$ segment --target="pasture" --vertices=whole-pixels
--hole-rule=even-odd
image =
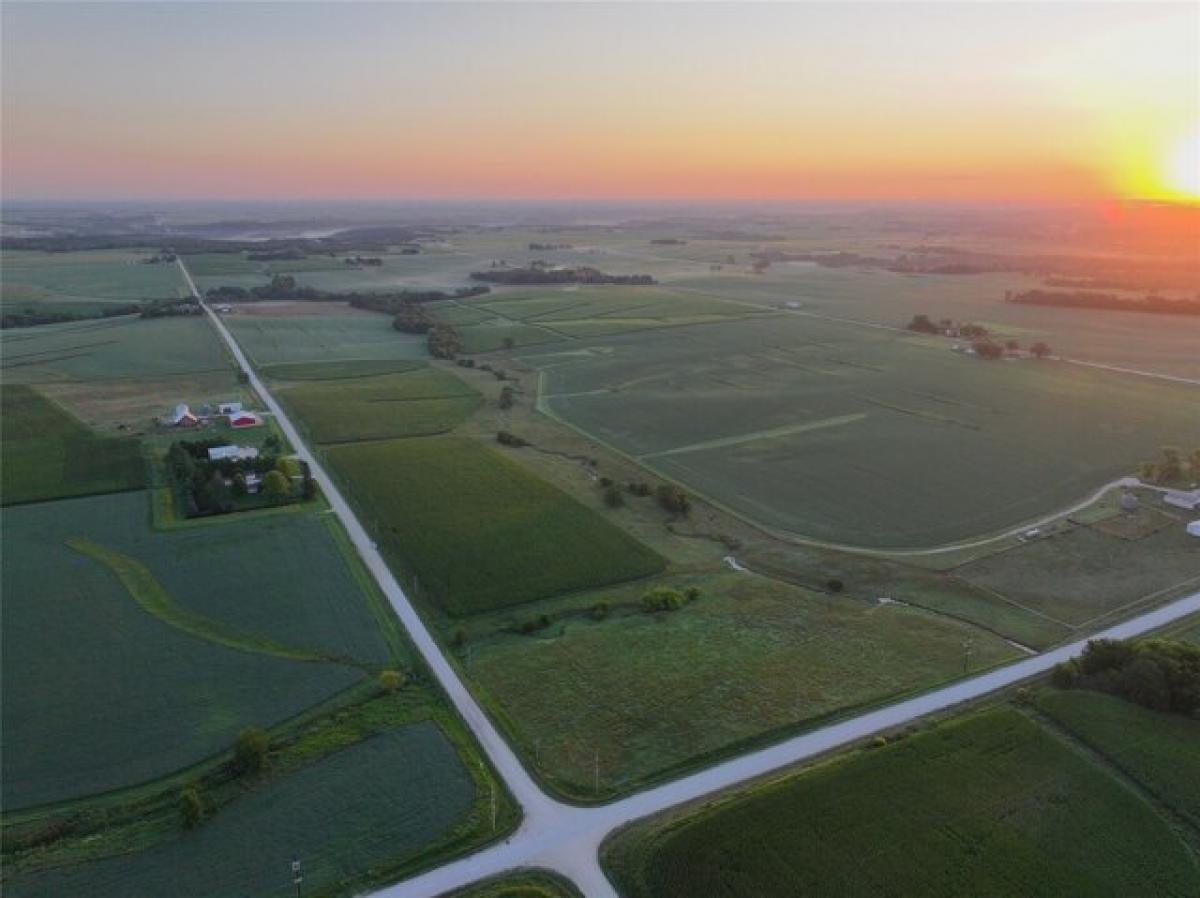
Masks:
[[[17,384],[0,385],[0,417],[3,421],[0,439],[3,464],[0,468],[0,504],[11,505],[72,496],[140,489],[145,483],[146,467],[138,441],[130,438],[101,436],[29,386]]]
[[[1102,754],[1128,775],[1200,830],[1200,720],[1151,710],[1110,695],[1082,690],[1043,690],[1037,696],[1037,708],[1055,720],[1075,737]]]
[[[876,605],[842,596],[827,596],[757,576],[726,571],[699,579],[679,578],[668,581],[682,589],[693,582],[702,589],[701,598],[668,615],[644,614],[639,606],[645,583],[590,593],[549,605],[521,609],[528,618],[545,611],[555,616],[551,626],[530,637],[501,632],[472,646],[466,670],[547,780],[565,793],[588,799],[595,797],[597,769],[601,797],[626,791],[757,739],[899,694],[939,684],[964,672],[964,640],[973,640],[968,669],[978,670],[1018,656],[1005,641],[961,622],[897,605]],[[594,620],[588,611],[602,601],[612,610],[604,620]]]
[[[1200,888],[1200,868],[1187,847],[1153,808],[1101,769],[1015,710],[1001,706],[947,722],[888,746],[853,753],[657,825],[653,823],[623,833],[605,851],[609,867],[628,898],[684,898],[702,894],[716,898],[769,898],[801,894],[961,896],[965,894],[1041,898],[1074,895],[1119,898],[1185,898]]]
[[[359,682],[366,668],[387,663],[395,656],[384,633],[386,613],[371,601],[325,518],[291,515],[157,533],[150,530],[147,496],[140,492],[9,508],[3,530],[5,618],[3,641],[4,708],[3,800],[9,810],[87,795],[156,778],[227,749],[242,727],[277,724]],[[331,659],[318,661],[289,660],[289,656]]]
[[[1021,361],[988,363],[950,351],[945,341],[790,315],[596,339],[584,346],[533,348],[517,356],[544,374],[539,407],[661,474],[771,529],[818,540],[882,549],[933,546],[1001,531],[1082,499],[1100,485],[1124,474],[1164,444],[1192,445],[1200,441],[1195,388],[1052,362]]]
[[[236,312],[226,317],[225,321],[243,349],[256,365],[266,366],[283,363],[365,360],[422,360],[428,358],[424,336],[399,333],[394,329],[390,316],[355,312],[346,314],[285,316],[249,315]]]
[[[364,886],[389,868],[399,868],[466,822],[476,795],[473,783],[454,746],[433,721],[423,721],[367,739],[282,778],[269,780],[252,789],[199,827],[141,851],[47,871],[6,876],[5,893],[16,898],[72,894],[93,896],[164,895],[180,896],[251,895],[261,898],[292,897],[291,860],[302,859],[305,893],[325,895],[359,894]]]
[[[597,514],[497,452],[469,439],[448,436],[333,446],[325,450],[331,466],[353,499],[395,570],[408,574],[419,595],[427,596],[446,613],[457,616],[506,607],[562,593],[643,577],[660,571],[664,562],[658,555]]]
[[[338,443],[446,433],[467,418],[482,402],[480,395],[453,375],[435,368],[424,367],[400,373],[302,384],[278,390],[278,396],[303,423],[312,440],[318,443]]]
[[[0,333],[0,370],[6,383],[109,379],[127,377],[153,378],[228,369],[231,362],[210,323],[198,317],[171,317],[145,320],[125,317],[105,320],[75,322],[9,330]]]

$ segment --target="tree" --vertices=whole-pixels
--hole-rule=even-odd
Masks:
[[[994,360],[1000,358],[1003,353],[1001,347],[996,344],[986,340],[981,340],[973,343],[972,347],[979,358],[987,360]]]
[[[1005,349],[1011,352],[1015,352],[1019,350],[1019,342],[1014,339],[1010,339],[1005,341]]]
[[[505,337],[502,342],[503,348],[507,350],[513,349],[515,345],[514,339],[511,337]]]
[[[180,809],[185,827],[190,829],[202,822],[207,813],[207,808],[198,786],[192,785],[182,789],[179,797]]]
[[[677,486],[670,484],[661,484],[656,491],[656,497],[660,506],[670,512],[677,514],[687,514],[690,509],[690,500],[687,494]]]
[[[281,473],[290,480],[291,478],[299,477],[301,473],[299,461],[293,458],[281,457],[275,463],[275,470]]]
[[[428,331],[427,340],[428,349],[433,358],[446,359],[453,359],[462,349],[462,341],[461,336],[455,328],[447,324],[438,323]]]
[[[401,671],[393,669],[387,669],[380,672],[378,679],[379,685],[383,691],[390,694],[398,691],[405,683],[406,679]]]
[[[264,497],[273,502],[283,502],[291,497],[291,485],[289,479],[278,470],[271,470],[264,477],[262,483],[262,490]]]
[[[250,727],[241,731],[235,743],[234,750],[233,769],[240,774],[260,772],[266,768],[269,751],[269,737],[265,730],[257,727]]]
[[[676,611],[684,604],[684,597],[678,590],[668,587],[659,586],[648,591],[642,596],[642,608],[647,613],[653,613],[661,611]]]
[[[1171,446],[1162,447],[1163,460],[1159,468],[1160,481],[1168,483],[1181,479],[1183,475],[1183,453],[1179,448]]]
[[[514,392],[512,387],[507,385],[502,388],[498,401],[500,409],[510,409],[514,404]]]
[[[608,507],[615,508],[620,507],[624,505],[624,497],[621,488],[614,483],[609,483],[604,489],[603,495],[605,503]]]
[[[926,314],[915,314],[907,327],[908,330],[916,332],[934,334],[939,333],[939,329]]]
[[[1050,355],[1052,349],[1045,342],[1039,341],[1033,344],[1030,348],[1030,352],[1035,358],[1042,359]]]

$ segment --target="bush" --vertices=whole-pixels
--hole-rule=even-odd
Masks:
[[[600,478],[598,482],[601,487],[606,488],[614,484],[613,480],[609,477],[605,476]]]
[[[523,447],[529,445],[528,441],[518,436],[506,431],[499,431],[496,436],[497,442],[502,445],[517,448]]]
[[[181,790],[179,800],[181,815],[185,827],[190,829],[199,825],[207,814],[207,808],[198,786],[192,785]]]
[[[393,669],[387,669],[380,672],[378,679],[379,684],[382,690],[387,693],[396,693],[405,683],[406,679],[404,675],[401,671]]]
[[[888,742],[887,738],[883,735],[879,735],[873,738],[872,745],[876,748],[882,748],[887,746]]]
[[[676,611],[683,605],[683,597],[679,591],[668,587],[657,587],[645,593],[642,597],[642,608],[647,613],[653,613],[663,611]]]
[[[624,498],[621,489],[614,484],[610,484],[604,490],[604,500],[607,506],[614,508],[620,507],[624,505]]]
[[[697,587],[693,586],[687,588],[684,592],[684,596],[687,601],[690,602],[696,601],[701,595],[701,590]]]
[[[607,602],[600,601],[593,605],[590,611],[592,618],[597,621],[602,620],[608,617],[610,612],[610,608]]]
[[[265,498],[276,503],[287,501],[291,496],[291,484],[287,476],[278,470],[271,470],[263,477],[262,486],[262,492]]]
[[[500,409],[510,409],[514,404],[514,392],[512,386],[506,386],[501,389],[498,402]]]
[[[543,614],[535,618],[529,619],[521,623],[518,629],[521,634],[528,635],[543,630],[550,626],[551,620],[547,615]]]
[[[257,727],[250,727],[241,731],[235,743],[234,750],[233,767],[235,771],[240,774],[261,772],[267,765],[269,751],[269,737],[265,730]]]
[[[690,509],[690,500],[687,494],[680,488],[672,484],[662,484],[656,491],[656,497],[659,504],[664,510],[676,514],[687,514]]]
[[[842,592],[844,588],[844,584],[842,580],[838,578],[830,578],[826,583],[827,590],[833,593],[838,593]]]
[[[627,491],[633,495],[641,497],[649,496],[652,491],[650,485],[644,482],[630,482],[627,486]]]

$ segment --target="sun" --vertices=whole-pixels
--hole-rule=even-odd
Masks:
[[[1184,199],[1200,202],[1200,126],[1179,140],[1172,148],[1166,163],[1164,180],[1167,187]]]

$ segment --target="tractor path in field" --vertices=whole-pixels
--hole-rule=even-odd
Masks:
[[[972,700],[1045,672],[1082,651],[1085,639],[866,713],[842,720],[604,805],[592,807],[571,806],[549,797],[538,786],[458,676],[382,558],[369,535],[282,408],[262,382],[221,318],[204,302],[181,258],[178,263],[193,294],[293,446],[297,456],[305,461],[363,561],[407,629],[411,641],[523,810],[522,824],[508,839],[374,893],[385,898],[431,898],[489,877],[522,868],[537,867],[556,871],[574,882],[588,898],[617,898],[617,893],[598,863],[601,843],[621,826],[748,782],[879,733]],[[1127,638],[1146,633],[1200,610],[1200,591],[1097,633],[1094,637]]]

